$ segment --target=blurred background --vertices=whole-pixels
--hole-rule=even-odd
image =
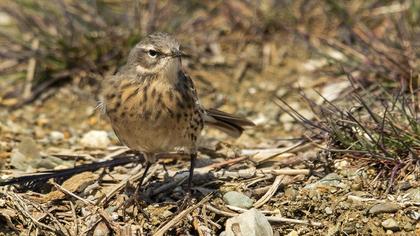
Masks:
[[[20,165],[22,171],[38,170],[39,166],[29,168],[24,165],[10,163],[17,145],[28,137],[47,153],[53,153],[62,147],[77,151],[119,144],[107,121],[101,118],[96,108],[102,81],[124,64],[129,50],[147,34],[158,31],[166,32],[175,36],[190,56],[183,59],[184,70],[194,79],[202,104],[248,117],[257,124],[257,128],[247,131],[239,140],[232,140],[217,131],[205,130],[204,145],[215,150],[243,148],[275,148],[289,146],[296,138],[314,141],[331,158],[356,158],[355,168],[365,164],[375,169],[372,179],[383,179],[385,183],[372,186],[379,193],[396,191],[394,184],[419,171],[420,129],[419,121],[420,81],[420,0],[355,0],[351,1],[315,0],[204,1],[192,0],[163,1],[145,0],[60,0],[48,1],[26,0],[1,0],[0,7],[0,167],[7,170]],[[91,130],[102,130],[106,132],[104,143],[96,143],[83,138]],[[92,157],[103,152],[91,151]]]

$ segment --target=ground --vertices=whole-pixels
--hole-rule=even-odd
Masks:
[[[0,112],[0,166],[1,180],[29,173],[63,169],[95,162],[124,159],[129,163],[111,168],[106,167],[48,181],[32,182],[25,186],[16,185],[0,187],[0,235],[36,234],[55,235],[111,235],[151,234],[186,235],[218,235],[226,230],[226,220],[246,210],[231,205],[246,204],[251,199],[249,207],[256,208],[268,218],[275,235],[420,235],[420,205],[419,160],[393,179],[392,188],[387,174],[391,171],[351,154],[331,152],[332,138],[315,136],[279,107],[279,98],[310,120],[320,120],[304,97],[319,106],[325,103],[321,96],[346,104],[346,100],[338,99],[351,90],[350,82],[344,74],[319,73],[319,69],[331,63],[308,46],[307,42],[288,32],[280,33],[263,40],[256,39],[241,43],[241,33],[228,35],[221,33],[212,41],[213,35],[200,34],[192,39],[183,34],[177,35],[182,44],[206,46],[191,49],[198,54],[183,60],[184,68],[194,81],[203,105],[244,116],[257,123],[255,127],[246,130],[240,138],[234,140],[215,130],[205,129],[202,134],[195,174],[192,200],[181,208],[186,191],[186,178],[190,160],[181,156],[167,156],[152,166],[138,200],[133,202],[134,188],[143,171],[142,163],[135,161],[135,154],[120,144],[108,121],[97,109],[99,83],[78,77],[50,89],[34,101],[15,109],[7,105],[16,103],[14,94],[23,83],[10,75],[2,78],[0,82],[4,97],[0,102],[4,107]],[[344,57],[339,51],[331,51],[318,45],[320,50],[331,57]],[[240,192],[240,199],[230,200],[224,195],[229,192]]]

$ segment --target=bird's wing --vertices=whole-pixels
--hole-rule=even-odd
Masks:
[[[235,115],[230,114],[213,108],[209,109],[204,109],[200,103],[198,97],[195,87],[191,78],[187,74],[183,73],[184,78],[186,81],[188,88],[190,89],[196,103],[202,110],[204,114],[204,120],[206,124],[219,130],[235,138],[239,137],[242,133],[244,131],[244,127],[249,126],[256,126],[253,122],[245,118]]]

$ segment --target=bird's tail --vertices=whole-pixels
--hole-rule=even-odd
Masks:
[[[235,138],[237,138],[241,135],[244,130],[244,127],[249,126],[256,126],[253,122],[242,117],[234,115],[214,109],[206,109],[205,123],[210,126],[216,128],[225,133]]]

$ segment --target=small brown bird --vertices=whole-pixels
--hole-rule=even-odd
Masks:
[[[205,123],[214,127],[234,137],[239,137],[243,131],[243,126],[253,126],[254,124],[249,120],[214,109],[205,109],[201,106],[192,80],[182,71],[181,58],[184,54],[180,49],[180,44],[172,37],[164,33],[153,33],[140,42],[130,51],[127,62],[115,75],[105,80],[103,106],[105,114],[109,117],[113,128],[120,141],[131,149],[143,153],[146,161],[146,167],[137,189],[140,187],[151,164],[156,161],[157,154],[179,150],[190,155],[191,159],[190,173],[188,183],[188,190],[190,192],[195,159],[197,155],[197,139]]]

